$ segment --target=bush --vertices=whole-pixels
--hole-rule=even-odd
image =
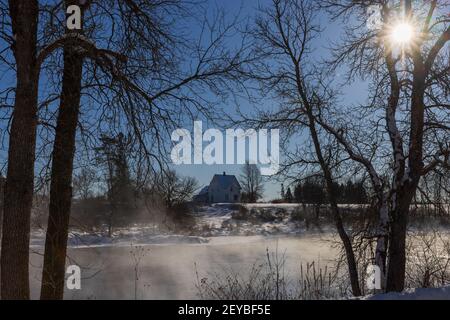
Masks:
[[[303,206],[305,207],[297,207],[292,211],[291,216],[291,220],[295,222],[303,222],[305,225],[306,229],[310,229],[312,226],[316,226],[318,229],[320,226],[320,221],[315,210],[315,208],[309,207]]]
[[[166,225],[171,229],[184,232],[187,231],[192,231],[192,229],[195,225],[195,218],[191,215],[192,207],[187,203],[180,203],[167,210],[167,216]]]
[[[245,206],[239,205],[238,210],[232,212],[232,216],[231,214],[232,219],[239,220],[245,220],[249,218],[249,212],[247,208]]]
[[[416,234],[410,234],[408,238],[407,254],[406,277],[407,286],[413,288],[423,288],[444,286],[450,284],[450,240],[446,237],[437,232],[420,232]]]

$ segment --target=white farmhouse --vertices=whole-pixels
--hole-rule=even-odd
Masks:
[[[241,187],[238,181],[234,175],[227,175],[224,171],[223,174],[215,174],[212,179],[209,185],[205,187],[201,190],[199,194],[194,197],[194,201],[198,202],[213,203],[236,203],[240,202]]]

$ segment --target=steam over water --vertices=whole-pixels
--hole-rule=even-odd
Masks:
[[[299,272],[301,262],[319,261],[324,265],[331,265],[336,253],[331,241],[332,237],[326,234],[289,237],[235,236],[209,238],[210,242],[196,244],[188,243],[106,246],[68,248],[68,264],[78,264],[82,270],[81,290],[66,290],[65,299],[197,299],[195,265],[200,277],[226,270],[244,271],[249,269],[256,261],[264,259],[267,249],[272,252],[278,251],[279,255],[285,254],[287,259],[285,268],[288,273],[294,274]],[[39,299],[42,259],[42,248],[34,248],[31,257],[30,267],[32,298]],[[137,266],[139,280],[135,281],[135,268]],[[135,258],[139,256],[141,260],[137,263]],[[137,288],[135,295],[135,284]]]

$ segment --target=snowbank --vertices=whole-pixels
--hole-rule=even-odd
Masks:
[[[388,293],[371,295],[363,298],[365,300],[450,300],[450,285],[438,288],[425,288],[407,289],[400,293],[396,293],[392,292]]]
[[[187,244],[200,244],[210,242],[206,237],[171,234],[156,234],[150,233],[144,228],[131,228],[129,229],[123,229],[114,233],[112,237],[108,237],[106,234],[98,233],[72,232],[69,234],[68,247],[75,248],[94,247],[117,246],[142,245],[153,244],[151,245],[176,244],[180,243]],[[45,246],[45,233],[42,231],[34,231],[31,236],[30,247],[37,248]]]
[[[245,204],[216,203],[209,206],[204,206],[198,207],[192,215],[196,220],[196,231],[199,235],[211,237],[224,236],[239,236],[262,235],[295,235],[305,232],[303,224],[292,221],[291,214],[295,208],[299,207],[299,204],[277,204],[267,203]],[[240,208],[245,208],[248,212],[243,214],[244,218],[239,218]]]

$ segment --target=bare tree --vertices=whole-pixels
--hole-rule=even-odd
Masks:
[[[450,37],[445,1],[432,1],[412,7],[411,1],[372,1],[358,2],[342,0],[330,0],[321,2],[335,18],[342,18],[349,26],[346,31],[346,39],[337,45],[334,51],[334,58],[328,69],[332,69],[345,63],[349,64],[348,80],[358,76],[371,79],[370,105],[366,109],[370,115],[360,107],[359,112],[367,118],[359,128],[366,126],[370,123],[372,140],[381,142],[376,148],[360,140],[356,141],[354,137],[361,137],[361,133],[355,133],[355,121],[337,126],[324,125],[323,127],[333,134],[352,159],[366,168],[378,197],[379,221],[378,246],[377,250],[387,256],[387,261],[380,262],[387,265],[381,270],[386,270],[386,291],[401,291],[404,287],[406,258],[405,253],[406,228],[410,207],[422,177],[438,166],[449,166],[449,147],[447,142],[449,134],[448,117],[448,53],[443,50]],[[392,40],[392,33],[396,31],[396,26],[402,23],[408,25],[413,34],[410,42],[402,45]],[[369,6],[376,6],[380,13],[379,25],[369,31],[366,27]],[[380,110],[384,116],[384,128],[380,127],[379,115],[373,110]],[[388,166],[387,172],[378,173],[384,164]],[[386,147],[390,149],[390,153],[387,157],[384,151]],[[349,22],[353,17],[357,17],[356,22]],[[389,140],[385,142],[384,135],[388,136]],[[386,175],[391,179],[381,179]],[[368,132],[364,132],[366,141]]]
[[[242,188],[241,193],[242,191],[242,197],[244,201],[250,203],[256,203],[259,199],[263,197],[264,187],[263,183],[263,179],[260,171],[256,164],[250,164],[247,160],[242,168],[242,172],[240,176],[240,183]]]
[[[52,156],[49,216],[47,226],[41,293],[41,299],[62,299],[64,291],[65,264],[72,193],[72,182],[73,162],[75,150],[75,139],[81,95],[83,60],[83,55],[77,48],[76,43],[65,43],[64,48],[64,66],[62,88]],[[65,7],[82,4],[77,0],[66,0],[64,3]],[[80,31],[65,30],[67,34],[73,33],[82,35]],[[85,10],[85,6],[80,6],[82,14]]]
[[[36,153],[36,134],[38,123],[38,95],[39,77],[43,63],[49,55],[58,48],[54,44],[48,44],[39,37],[39,47],[38,43],[38,23],[40,16],[40,9],[38,1],[9,1],[9,17],[11,21],[11,30],[2,29],[2,37],[10,45],[15,57],[15,63],[10,64],[11,69],[16,70],[15,74],[17,82],[15,93],[15,99],[9,138],[7,184],[5,196],[4,210],[5,214],[3,222],[4,226],[2,238],[2,257],[1,264],[2,298],[29,299],[28,261],[29,255],[30,219],[33,195],[34,177],[34,168]]]
[[[89,199],[93,194],[93,190],[94,184],[98,181],[98,177],[96,173],[91,167],[86,167],[81,169],[78,173],[75,173],[73,179],[73,183],[74,195],[79,197],[80,199],[85,200]]]
[[[184,204],[191,199],[195,192],[198,188],[198,182],[195,178],[191,177],[182,177],[173,170],[169,170],[161,173],[157,179],[155,188],[157,192],[161,197],[165,204],[167,209],[171,210],[180,205]]]
[[[30,294],[29,289],[29,278],[28,268],[31,206],[32,206],[34,170],[35,144],[37,121],[36,117],[38,94],[39,65],[37,54],[38,4],[36,0],[22,0],[16,1],[10,0],[9,5],[9,13],[12,25],[13,40],[12,49],[15,57],[17,86],[15,93],[14,111],[12,119],[9,141],[8,158],[8,164],[5,195],[1,257],[1,299],[28,299]]]
[[[4,194],[5,190],[5,179],[4,177],[0,175],[0,237],[1,239],[2,231],[3,213]]]
[[[168,144],[163,137],[181,122],[184,114],[192,118],[199,114],[213,118],[207,107],[208,101],[202,94],[206,89],[216,93],[221,85],[229,88],[230,84],[225,79],[238,83],[242,65],[245,60],[245,44],[234,53],[221,48],[235,22],[229,25],[209,24],[205,21],[203,27],[211,32],[210,44],[199,39],[194,46],[185,39],[176,35],[171,28],[178,12],[184,10],[178,1],[163,2],[155,4],[144,1],[110,1],[111,6],[106,8],[99,3],[84,3],[83,9],[91,11],[90,24],[85,26],[85,34],[69,32],[50,43],[48,50],[64,47],[64,60],[74,54],[76,63],[64,64],[63,91],[61,98],[61,109],[58,115],[52,165],[52,182],[55,186],[54,202],[57,207],[50,206],[49,227],[47,231],[48,255],[46,251],[44,262],[43,286],[54,286],[41,294],[41,298],[62,298],[64,258],[57,260],[51,249],[64,254],[67,240],[71,193],[70,186],[74,156],[76,125],[79,120],[79,107],[82,88],[81,73],[83,62],[89,60],[85,65],[88,70],[87,94],[96,100],[105,99],[104,108],[112,109],[112,117],[109,110],[104,112],[107,123],[115,129],[124,122],[133,136],[135,145],[134,150],[141,158],[137,161],[140,169],[147,166],[147,171],[165,167]],[[96,30],[104,30],[103,18],[113,25],[118,24],[122,26],[118,35],[111,31],[110,40],[105,42],[103,36],[96,40]],[[191,50],[198,61],[187,61],[193,68],[184,71],[178,67],[185,64],[177,54],[186,55],[187,50]],[[65,94],[73,96],[70,108],[63,108]],[[117,208],[112,204],[110,227]],[[224,23],[223,16],[218,15],[219,23]],[[141,176],[147,177],[149,173],[141,171]],[[109,15],[110,8],[117,15]],[[107,49],[99,49],[106,42]],[[67,1],[66,6],[78,1]]]
[[[282,105],[276,113],[270,112],[260,112],[259,119],[252,122],[269,124],[275,127],[282,126],[287,136],[292,136],[306,129],[311,139],[311,159],[306,159],[297,148],[294,155],[287,151],[287,159],[281,174],[286,174],[290,168],[303,164],[312,165],[319,168],[324,179],[328,197],[337,230],[345,250],[353,294],[357,296],[361,294],[357,268],[351,239],[344,227],[334,188],[333,161],[336,157],[333,147],[325,140],[321,139],[320,126],[316,120],[316,115],[332,101],[331,97],[317,69],[310,63],[311,41],[318,35],[320,30],[315,22],[313,3],[306,1],[284,0],[273,0],[269,8],[262,9],[262,13],[256,22],[256,28],[252,33],[254,37],[258,52],[263,52],[264,59],[254,68],[256,74],[255,78],[261,81],[261,92],[274,94],[281,101]],[[246,121],[251,123],[252,119],[245,117]],[[292,179],[299,179],[295,175]]]

